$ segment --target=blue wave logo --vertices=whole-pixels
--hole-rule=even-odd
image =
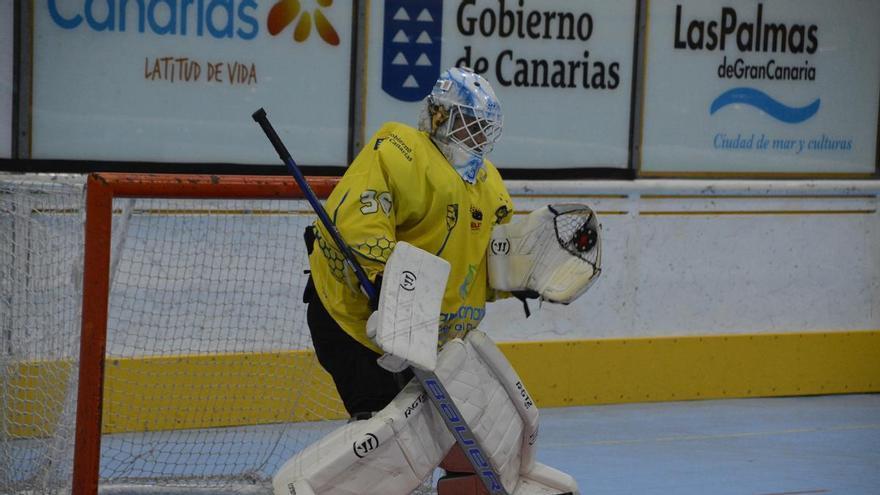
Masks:
[[[762,110],[772,117],[783,122],[794,124],[802,122],[816,114],[820,106],[820,99],[818,98],[808,105],[801,107],[790,107],[778,101],[761,91],[753,88],[743,87],[729,90],[718,96],[712,103],[710,109],[710,115],[730,104],[746,104]]]

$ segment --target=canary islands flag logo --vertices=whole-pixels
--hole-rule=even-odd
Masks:
[[[385,0],[382,66],[382,89],[393,98],[409,102],[418,101],[429,94],[440,73],[440,58],[441,52],[443,0]]]

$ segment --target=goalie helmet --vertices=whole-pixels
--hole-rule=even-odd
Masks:
[[[568,304],[582,295],[595,281],[601,272],[601,246],[600,229],[596,215],[588,206],[577,204],[554,204],[535,210],[525,218],[507,224],[494,226],[488,253],[489,285],[495,289],[509,291],[534,290],[545,301]]]
[[[468,68],[458,68],[454,67],[441,74],[431,92],[425,99],[419,122],[419,129],[428,132],[434,142],[463,179],[470,183],[474,183],[483,163],[484,156],[489,153],[501,135],[502,127],[502,114],[500,104],[491,86],[488,81]]]

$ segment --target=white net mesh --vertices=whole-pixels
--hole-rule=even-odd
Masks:
[[[82,213],[83,190],[81,181],[69,183],[37,178],[8,179],[0,177],[0,494],[28,490],[35,493],[48,492],[64,487],[70,480],[75,408],[76,374],[74,370],[79,351],[79,340],[83,238]]]
[[[301,298],[308,268],[302,233],[314,217],[304,201],[117,200],[114,230],[107,351],[108,367],[104,428],[117,433],[106,438],[102,450],[101,478],[124,483],[164,481],[205,486],[268,482],[275,469],[300,448],[318,438],[321,427],[308,428],[290,423],[339,417],[339,404],[326,380],[319,379],[317,363],[291,351],[311,349]],[[125,433],[145,429],[151,433]],[[119,373],[110,373],[116,362]]]
[[[311,346],[301,297],[308,267],[301,231],[314,218],[305,200],[220,200],[116,199],[114,203],[110,293],[100,476],[102,487],[134,491],[136,487],[205,488],[217,491],[266,491],[275,469],[295,452],[333,429],[343,410],[330,381],[309,352]],[[0,178],[0,269],[3,275],[0,297],[2,429],[0,433],[0,493],[47,493],[70,485],[79,340],[83,244],[82,185],[32,184]]]

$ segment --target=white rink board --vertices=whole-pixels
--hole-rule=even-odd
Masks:
[[[605,181],[559,183],[508,181],[519,212],[560,201],[588,203],[598,212],[602,226],[603,273],[592,289],[570,306],[542,305],[530,300],[533,316],[525,320],[520,302],[512,300],[490,304],[482,329],[499,341],[609,338],[880,329],[880,215],[877,211],[880,182],[641,181],[627,182]],[[248,265],[229,269],[274,273],[267,286],[274,301],[257,301],[246,285],[239,293],[247,307],[243,314],[231,308],[219,315],[189,314],[180,300],[145,302],[153,314],[182,314],[203,329],[225,328],[226,335],[211,333],[211,338],[232,338],[240,351],[250,350],[247,335],[257,330],[264,345],[296,346],[308,343],[303,314],[284,303],[290,297],[299,305],[299,281],[304,266],[285,267],[282,272],[260,264],[276,262],[255,252]],[[309,217],[296,216],[240,218],[241,232],[279,232],[284,224],[284,245],[273,239],[270,250],[293,250],[301,242],[299,234]],[[201,220],[177,215],[158,222],[191,222],[194,233]],[[189,343],[176,340],[175,348],[197,350],[199,334]],[[124,249],[151,251],[137,244],[142,236],[128,238]],[[114,283],[126,284],[127,267],[120,264]],[[197,244],[190,253],[180,253],[181,258],[197,259],[202,254]],[[130,227],[135,234],[142,226],[135,221]],[[127,343],[110,340],[110,348]],[[165,340],[157,336],[149,341],[159,344]],[[162,287],[143,289],[145,295]],[[210,284],[203,289],[207,297]]]
[[[581,299],[567,307],[546,304],[536,312],[537,302],[531,301],[532,317],[524,320],[520,301],[503,301],[489,308],[482,329],[500,341],[611,338],[880,329],[880,215],[877,211],[880,182],[642,181],[629,183],[609,182],[542,183],[507,181],[518,208],[536,207],[551,202],[587,202],[597,211],[602,225],[603,273],[595,284]],[[618,198],[590,198],[584,194],[624,195]],[[566,195],[563,199],[549,197],[555,194]]]

